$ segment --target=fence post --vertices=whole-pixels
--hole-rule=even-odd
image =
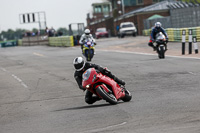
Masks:
[[[192,29],[189,29],[189,46],[188,51],[189,49],[188,53],[191,54],[192,54]]]
[[[197,41],[196,37],[193,37],[194,48],[195,50],[195,54],[198,54],[198,48]]]
[[[185,53],[185,42],[186,38],[185,40],[186,31],[184,30],[182,30],[182,55],[186,54]]]

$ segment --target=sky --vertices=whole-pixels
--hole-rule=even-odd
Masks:
[[[6,31],[10,29],[16,30],[18,28],[31,30],[35,28],[39,29],[39,25],[38,23],[30,24],[20,24],[20,14],[39,12],[44,11],[46,15],[46,17],[47,27],[57,29],[61,27],[64,27],[68,29],[68,25],[71,23],[85,23],[85,27],[86,25],[86,21],[87,13],[92,13],[92,3],[100,3],[104,0],[0,0],[0,32],[2,31]]]

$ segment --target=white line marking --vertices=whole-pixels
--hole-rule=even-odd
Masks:
[[[83,133],[91,133],[96,132],[94,133],[99,132],[101,132],[108,129],[113,128],[124,125],[128,122],[125,122],[115,125],[110,126],[103,128],[96,129],[82,132]]]
[[[112,52],[125,53],[134,54],[147,55],[156,55],[157,57],[157,54],[144,53],[140,52],[133,52],[127,51],[113,50],[96,50],[99,51]],[[200,58],[196,57],[185,57],[177,56],[167,55],[167,57],[181,58],[186,59],[196,59],[200,60]]]
[[[192,72],[188,72],[188,73],[194,75],[198,75]]]
[[[21,85],[25,87],[25,88],[29,88],[28,87],[21,79],[16,76],[17,75],[12,74],[12,78],[13,76],[17,81],[21,83]]]
[[[18,77],[13,74],[12,75],[17,81],[22,82],[22,80],[18,78]]]
[[[38,56],[45,57],[43,54],[36,53],[34,52],[33,54]]]
[[[28,86],[19,78],[17,76],[13,74],[10,75],[19,82],[23,87],[28,88]],[[1,68],[1,70],[5,72],[10,74],[11,73],[4,68]]]
[[[3,68],[1,68],[2,71],[7,72],[7,70]]]

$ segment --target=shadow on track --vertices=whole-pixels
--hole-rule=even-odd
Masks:
[[[152,58],[152,59],[140,60],[141,61],[159,61],[161,59],[157,58]]]
[[[95,108],[103,107],[108,106],[114,106],[108,103],[107,104],[93,105],[83,106],[79,107],[75,107],[63,109],[56,110],[53,112],[58,111],[71,110],[78,110],[82,109]]]

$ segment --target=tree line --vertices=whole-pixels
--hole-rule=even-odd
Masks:
[[[33,34],[37,35],[36,32],[37,34],[39,30],[36,28],[31,29],[33,30],[20,29],[12,30],[14,29],[9,29],[6,31],[2,31],[0,34],[0,41],[9,40],[15,40],[22,39],[25,34],[30,33],[35,33]],[[56,30],[56,32],[61,33],[63,34],[61,35],[68,35],[69,32],[68,31],[66,28],[58,28],[60,29]],[[45,33],[46,35],[45,30],[40,30],[40,35],[45,35]]]

